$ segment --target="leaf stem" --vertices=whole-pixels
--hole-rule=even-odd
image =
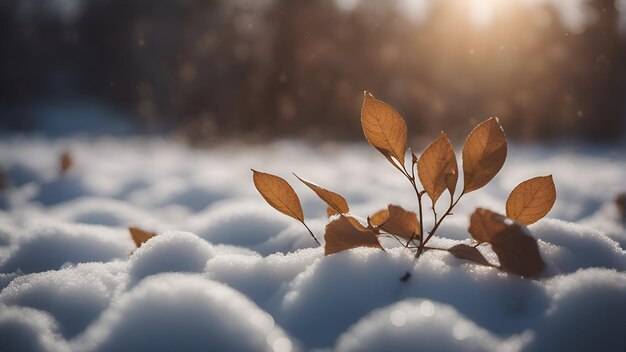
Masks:
[[[424,250],[426,245],[431,238],[435,233],[445,218],[448,216],[464,194],[464,192],[459,195],[456,201],[452,202],[446,211],[442,216],[433,226],[429,232],[428,236],[421,242],[416,254],[416,258],[418,258]]]
[[[305,227],[308,231],[317,244],[321,247],[322,246],[321,244],[315,236],[309,227],[308,227],[304,221],[301,221],[301,222]]]

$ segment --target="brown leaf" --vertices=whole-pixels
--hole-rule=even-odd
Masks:
[[[407,126],[405,121],[397,111],[387,104],[374,98],[370,93],[364,91],[364,99],[361,111],[361,122],[364,134],[368,142],[383,154],[391,163],[395,165],[391,158],[395,158],[401,165],[404,165],[405,158],[405,154],[407,147]]]
[[[388,209],[383,209],[378,211],[372,215],[368,218],[368,222],[373,226],[375,227],[379,227],[382,225],[387,221],[389,217],[389,213]]]
[[[280,212],[301,222],[304,222],[304,217],[300,201],[297,195],[291,186],[285,180],[280,177],[266,173],[253,170],[253,179],[255,187],[266,201],[274,208]]]
[[[457,258],[462,259],[466,259],[482,265],[491,266],[491,264],[486,260],[482,254],[477,248],[473,247],[463,244],[459,244],[447,249],[451,254]]]
[[[137,227],[128,227],[129,231],[131,235],[131,237],[135,243],[137,248],[141,247],[140,246],[151,238],[157,235],[155,234],[157,233],[147,231]]]
[[[506,213],[508,217],[525,225],[529,225],[541,219],[548,213],[555,203],[556,197],[556,191],[552,176],[536,177],[525,181],[516,186],[510,194],[506,203]]]
[[[396,205],[389,205],[387,210],[383,210],[379,211],[370,217],[369,220],[372,225],[388,233],[408,240],[420,236],[420,228],[419,221],[415,212],[407,211],[401,207]]]
[[[485,242],[490,242],[494,234],[505,229],[508,225],[506,223],[507,218],[494,212],[482,208],[478,208],[470,215],[470,226],[468,231],[474,239],[480,243]]]
[[[458,175],[458,170],[455,153],[450,142],[444,133],[441,132],[439,138],[425,149],[418,161],[417,166],[418,175],[422,185],[431,199],[433,206],[447,187],[452,195],[455,189]]]
[[[329,255],[349,249],[361,247],[370,247],[383,249],[373,231],[359,224],[356,219],[342,215],[326,225],[325,238],[325,255]]]
[[[59,167],[62,174],[66,173],[72,168],[73,164],[73,159],[70,152],[68,151],[64,151],[61,155],[59,159]]]
[[[626,221],[626,193],[620,193],[615,199],[615,204],[617,208],[619,216],[620,216],[622,221]]]
[[[349,207],[347,201],[340,195],[334,192],[328,190],[320,186],[308,181],[301,178],[298,175],[294,174],[297,178],[316,193],[329,207],[327,210],[327,214],[330,216],[340,213],[344,214],[349,212]],[[331,213],[330,211],[334,211]]]
[[[466,140],[462,153],[464,177],[464,186],[463,193],[468,193],[484,186],[497,174],[502,167],[506,158],[507,150],[507,144],[505,136],[497,118],[493,117],[476,126]]]
[[[470,226],[469,231],[474,238],[480,241],[489,242],[494,252],[499,258],[501,268],[506,271],[523,276],[534,276],[539,274],[544,270],[545,265],[540,255],[536,239],[529,235],[525,226],[505,217],[487,210],[478,208],[472,215],[470,219]]]

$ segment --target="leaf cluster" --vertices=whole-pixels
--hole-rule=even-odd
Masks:
[[[359,247],[372,247],[384,250],[379,240],[381,236],[391,237],[407,249],[415,251],[415,259],[428,250],[442,250],[450,252],[455,257],[472,261],[478,264],[497,267],[505,271],[524,276],[533,276],[541,273],[545,265],[539,253],[537,243],[526,226],[543,218],[552,207],[556,199],[555,186],[551,175],[532,178],[521,183],[510,193],[506,203],[506,216],[479,207],[471,216],[468,231],[474,244],[459,244],[449,248],[437,248],[428,246],[429,242],[463,196],[487,185],[502,168],[507,156],[507,139],[497,117],[490,118],[479,124],[471,131],[464,144],[462,154],[463,181],[458,196],[459,166],[452,144],[443,131],[419,156],[411,152],[411,158],[407,163],[407,126],[405,120],[394,108],[365,91],[361,114],[361,123],[365,139],[376,149],[407,179],[415,193],[417,202],[417,212],[410,211],[393,204],[367,217],[367,223],[363,224],[351,215],[348,203],[341,195],[295,175],[303,183],[317,194],[327,205],[327,212],[331,219],[325,228],[324,243],[325,254],[330,255],[341,251]],[[298,196],[286,180],[278,176],[253,170],[254,186],[267,202],[278,211],[299,221],[305,226],[316,243],[322,245],[306,224]],[[424,196],[430,199],[433,220],[433,226],[426,232],[424,228]],[[488,244],[499,260],[499,267],[489,262],[477,247],[483,244]],[[435,207],[447,191],[449,202],[443,214],[438,214]]]

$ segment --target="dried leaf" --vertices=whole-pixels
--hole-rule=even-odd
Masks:
[[[486,260],[482,254],[477,248],[463,244],[459,244],[447,249],[451,254],[457,258],[462,259],[466,259],[482,265],[491,266],[491,264]]]
[[[138,248],[144,243],[153,237],[156,236],[156,233],[147,231],[137,227],[128,227],[129,231],[131,235],[131,237],[135,243],[137,248]]]
[[[524,225],[515,222],[508,218],[484,209],[477,209],[472,215],[470,219],[470,226],[469,230],[472,236],[478,240],[480,239],[490,243],[494,253],[498,256],[501,268],[506,271],[523,276],[534,276],[539,274],[544,270],[545,265],[540,255],[536,240],[528,234],[528,231]]]
[[[395,165],[391,157],[398,161],[400,165],[404,165],[405,158],[405,154],[407,147],[407,126],[405,121],[396,110],[387,104],[374,98],[370,93],[364,91],[364,100],[361,112],[361,122],[364,134],[368,142],[383,154],[391,163]]]
[[[506,158],[507,150],[507,144],[505,136],[497,118],[493,117],[476,126],[466,140],[462,153],[464,177],[464,188],[463,193],[468,193],[484,186],[493,179],[502,167]]]
[[[543,218],[550,210],[553,206],[556,199],[556,191],[552,176],[537,177],[524,181],[514,188],[510,194],[506,203],[506,213],[508,217],[525,225],[529,225]]]
[[[388,219],[389,217],[389,213],[388,209],[383,209],[378,211],[369,217],[368,216],[368,221],[371,225],[375,227],[379,227],[385,223]]]
[[[478,208],[470,215],[470,226],[468,231],[474,239],[480,243],[485,242],[490,242],[492,239],[494,234],[505,229],[508,226],[506,217],[491,211],[482,208]],[[509,220],[510,223],[513,222]]]
[[[304,217],[300,201],[297,195],[291,186],[285,180],[280,177],[266,173],[253,170],[253,179],[255,187],[267,202],[274,208],[280,212],[301,222],[304,222]]]
[[[420,236],[420,228],[419,221],[415,212],[407,211],[401,207],[396,205],[389,205],[387,210],[383,210],[379,211],[370,217],[369,220],[372,225],[388,233],[408,240]]]
[[[340,195],[334,192],[328,190],[320,186],[308,181],[301,178],[297,175],[294,174],[297,178],[307,186],[313,190],[329,207],[327,210],[327,214],[330,216],[340,213],[344,214],[349,212],[349,207],[347,201]]]
[[[64,151],[61,155],[59,159],[59,167],[62,174],[66,173],[72,168],[73,164],[73,159],[70,152],[68,151]]]
[[[325,255],[329,255],[349,249],[361,247],[370,247],[383,249],[373,231],[363,226],[355,219],[348,216],[343,215],[327,224],[325,234]]]
[[[622,221],[626,221],[626,193],[622,193],[617,196],[615,200],[615,204],[617,208],[619,216],[620,216]]]
[[[447,187],[453,195],[456,185],[458,174],[458,170],[455,153],[450,142],[444,133],[441,132],[439,138],[425,149],[418,161],[417,168],[419,178],[422,185],[431,199],[434,206],[440,196]]]

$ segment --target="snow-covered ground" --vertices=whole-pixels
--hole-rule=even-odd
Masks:
[[[502,171],[490,185],[463,198],[455,212],[438,232],[442,246],[468,240],[468,216],[477,206],[503,212],[507,195],[519,182],[534,176],[553,174],[558,194],[554,209],[544,219],[530,226],[548,270],[541,277],[531,280],[461,261],[444,252],[428,252],[416,263],[408,250],[396,247],[384,252],[373,249],[358,249],[324,257],[301,224],[271,209],[254,190],[250,168],[281,175],[291,182],[301,198],[309,225],[320,239],[326,220],[324,203],[291,175],[291,171],[346,196],[355,215],[365,216],[392,203],[415,209],[415,200],[408,183],[372,148],[363,144],[327,144],[316,146],[288,140],[263,146],[225,145],[208,150],[195,150],[167,141],[134,137],[49,139],[33,137],[6,137],[0,140],[0,165],[12,185],[0,194],[0,350],[5,351],[288,351],[307,350],[372,351],[624,351],[626,344],[626,233],[612,199],[626,188],[626,158],[624,149],[564,145],[548,147],[509,146],[509,156]],[[133,225],[160,233],[136,251],[126,228]],[[71,150],[75,165],[66,175],[58,175],[58,158],[63,150]],[[398,280],[407,270],[413,274],[407,283]]]

